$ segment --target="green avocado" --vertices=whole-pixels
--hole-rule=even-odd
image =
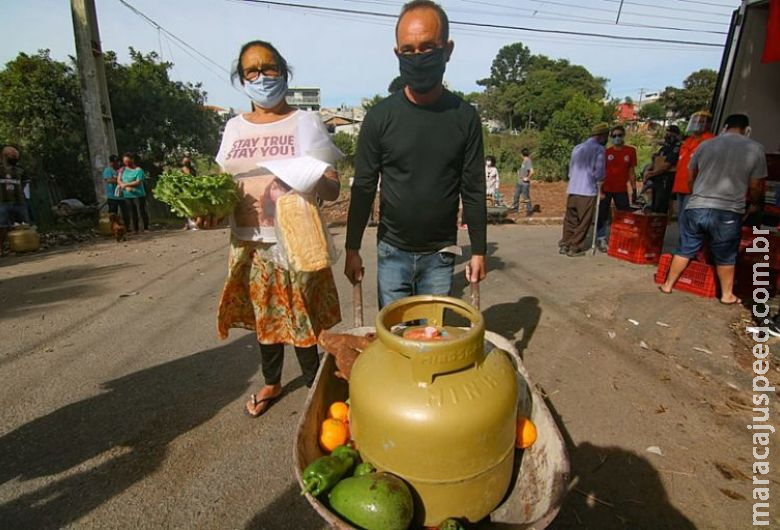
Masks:
[[[356,477],[347,478],[340,481],[329,494],[330,505],[334,511],[351,523],[366,530],[406,530],[411,523],[413,515],[413,503],[411,493],[407,485],[399,478],[389,473],[379,472]]]

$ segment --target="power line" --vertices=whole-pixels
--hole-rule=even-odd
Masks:
[[[610,9],[585,6],[569,3],[553,1],[554,0],[531,0],[531,1],[547,5],[555,5],[563,7],[578,9],[585,9],[589,11],[595,11],[608,13],[611,15],[615,11]],[[669,18],[668,16],[656,15],[625,11],[624,10],[623,15],[632,15],[647,18],[663,19],[665,20]],[[696,20],[695,23],[723,26],[727,24],[726,22],[721,22],[710,20]]]
[[[708,2],[697,0],[678,0],[676,1],[687,3],[703,5],[733,9],[737,9],[738,6],[723,4]]]
[[[509,9],[513,11],[522,11],[534,13],[534,18],[540,20],[549,20],[571,22],[579,22],[586,21],[592,24],[614,26],[615,23],[600,19],[576,15],[566,15],[566,14],[536,9],[516,8],[504,4],[500,4],[479,0],[458,0],[461,2],[472,4]],[[634,27],[669,31],[673,31],[693,33],[701,33],[721,35],[727,35],[727,32],[714,30],[691,28],[685,28],[674,26],[664,26],[627,22],[623,21],[616,25],[621,26]],[[554,17],[541,17],[535,16],[536,13],[557,15]],[[504,16],[513,14],[508,12],[496,13]],[[347,0],[361,2],[366,0]],[[489,12],[484,14],[495,14]]]
[[[636,37],[587,32],[533,28],[528,27],[450,20],[450,24],[474,27],[498,29],[505,29],[538,33],[545,33],[578,36],[595,37],[613,40],[647,42],[713,47],[722,48],[722,44],[708,42],[667,39],[648,37]],[[290,7],[315,11],[334,12],[358,15],[364,15],[396,19],[398,15],[379,12],[302,4],[264,0],[239,0],[248,3],[253,3],[273,6]]]
[[[229,75],[230,71],[225,68],[221,65],[190,45],[182,39],[170,32],[148,16],[130,4],[125,0],[117,0],[137,15],[145,20],[154,27],[162,31],[176,41],[201,57],[224,72]]]
[[[602,1],[630,5],[648,7],[658,9],[672,9],[676,12],[683,12],[694,13],[701,16],[703,14],[730,18],[731,14],[710,12],[704,12],[700,9],[687,9],[679,7],[672,8],[668,6],[638,2],[627,0],[604,0]]]

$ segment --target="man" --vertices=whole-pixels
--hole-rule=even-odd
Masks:
[[[27,208],[23,191],[22,170],[18,166],[20,155],[19,151],[13,146],[4,146],[0,152],[0,254],[8,231],[15,223],[28,223]]]
[[[613,200],[618,211],[631,211],[628,190],[629,184],[632,191],[632,196],[636,195],[636,171],[637,160],[636,149],[632,146],[625,145],[625,130],[623,126],[617,125],[612,128],[610,135],[613,145],[606,149],[606,158],[605,177],[602,189],[602,196],[599,204],[598,219],[597,248],[602,252],[607,252],[608,248],[607,241],[607,224]]]
[[[675,169],[677,165],[679,156],[681,140],[681,132],[678,126],[672,124],[667,128],[664,143],[658,152],[658,157],[657,162],[654,168],[647,172],[646,177],[653,180],[652,188],[653,189],[651,211],[655,213],[668,214],[672,187],[675,175]]]
[[[116,215],[118,211],[121,211],[122,220],[126,228],[129,229],[130,223],[130,216],[121,190],[117,195],[118,173],[122,166],[120,158],[116,155],[109,155],[109,165],[103,170],[103,178],[104,182],[109,214]]]
[[[661,291],[668,294],[690,261],[701,248],[705,236],[710,239],[710,248],[715,262],[721,290],[721,304],[733,304],[742,302],[733,293],[734,270],[741,236],[741,226],[745,211],[745,198],[749,188],[751,204],[748,214],[758,210],[762,192],[762,179],[767,176],[766,158],[762,145],[744,136],[749,125],[748,116],[741,114],[733,114],[726,119],[724,134],[701,144],[692,156],[689,166],[689,183],[692,193],[688,199],[681,229],[680,248],[674,257],[665,283],[659,287]]]
[[[597,125],[592,129],[590,138],[573,149],[569,169],[569,182],[567,192],[567,202],[563,228],[563,236],[559,244],[559,253],[572,257],[584,255],[587,247],[584,242],[593,219],[593,213],[601,184],[605,176],[605,148],[609,132],[609,127],[605,122]]]
[[[457,246],[457,219],[459,202],[462,198],[464,223],[468,225],[472,256],[466,270],[468,282],[479,282],[485,277],[486,228],[487,220],[483,144],[480,118],[473,107],[443,87],[443,73],[455,45],[449,38],[448,17],[439,5],[430,1],[418,0],[404,4],[396,26],[397,45],[395,49],[404,88],[376,105],[365,116],[357,146],[355,172],[347,224],[345,275],[353,284],[363,279],[362,259],[359,253],[363,233],[372,207],[378,177],[381,172],[380,208],[381,214],[378,231],[378,286],[380,307],[402,297],[417,294],[450,294],[455,256],[461,250]]]
[[[678,202],[678,223],[682,225],[685,208],[688,197],[691,192],[688,182],[689,173],[688,166],[692,156],[701,143],[715,137],[710,131],[712,122],[712,116],[708,111],[695,112],[691,117],[687,129],[688,136],[682,144],[680,149],[678,162],[673,185],[672,192],[677,194]]]
[[[521,152],[523,159],[522,164],[518,171],[518,181],[515,190],[511,210],[515,211],[519,211],[520,199],[521,194],[526,207],[526,217],[532,216],[533,210],[533,206],[530,197],[530,187],[531,181],[534,171],[529,149],[523,148]]]

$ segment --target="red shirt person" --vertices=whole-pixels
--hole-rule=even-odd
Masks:
[[[678,200],[678,222],[682,224],[682,219],[687,199],[691,192],[688,181],[689,179],[689,165],[691,158],[701,143],[706,141],[715,137],[715,136],[710,130],[712,123],[712,116],[709,112],[701,111],[692,115],[687,128],[687,132],[688,136],[681,146],[672,191],[677,194]]]
[[[602,188],[601,200],[599,204],[599,212],[597,242],[597,247],[603,252],[607,252],[607,224],[611,205],[614,200],[616,210],[626,211],[631,209],[628,193],[628,186],[631,185],[632,193],[636,191],[636,176],[637,156],[635,147],[625,145],[625,129],[619,125],[613,127],[610,133],[612,144],[606,151],[605,156],[606,160],[605,179]]]

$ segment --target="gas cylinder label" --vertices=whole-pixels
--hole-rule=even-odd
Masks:
[[[442,407],[445,400],[454,405],[458,405],[462,396],[471,401],[482,398],[484,390],[492,390],[499,387],[499,383],[496,378],[488,375],[481,375],[472,381],[456,386],[448,386],[430,390],[427,400],[427,407]]]

